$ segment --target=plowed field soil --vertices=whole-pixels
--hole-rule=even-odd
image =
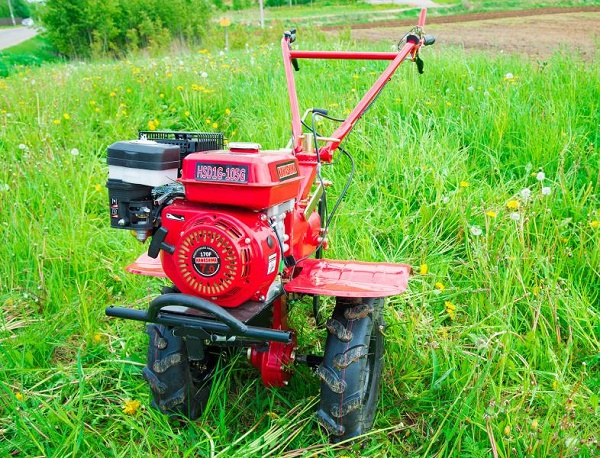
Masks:
[[[516,53],[535,58],[545,58],[558,50],[563,49],[578,53],[583,59],[592,59],[600,57],[600,7],[580,7],[578,8],[556,8],[469,14],[445,17],[431,18],[427,21],[426,32],[434,35],[439,46],[458,46],[468,50],[487,51],[491,53]],[[351,26],[352,38],[360,40],[388,40],[392,43],[395,39],[414,23],[410,21],[397,21],[380,23],[360,24]],[[328,29],[334,31],[333,27]]]

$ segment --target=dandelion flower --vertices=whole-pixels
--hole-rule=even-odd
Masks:
[[[18,401],[23,401],[24,398],[22,393],[21,392],[17,392],[16,394],[15,392],[15,396]]]
[[[541,191],[541,194],[545,196],[547,196],[551,194],[552,190],[550,187],[543,187]]]
[[[545,173],[542,171],[541,171],[537,173],[536,178],[539,181],[543,181],[545,178]]]
[[[452,303],[448,301],[447,300],[444,304],[446,311],[450,319],[454,321],[455,317],[456,306]]]
[[[520,191],[520,193],[521,197],[525,200],[527,200],[530,198],[531,194],[531,190],[529,188],[525,188]]]
[[[200,73],[200,76],[203,78],[207,78],[208,76],[207,72],[204,72],[204,71]]]
[[[514,75],[513,74],[509,72],[510,73],[505,74],[504,79],[508,81],[514,79]]]
[[[435,288],[440,291],[443,291],[445,288],[444,284],[440,282],[436,282],[434,285]]]
[[[185,111],[184,114],[187,118],[188,117],[190,116],[190,111]]]
[[[72,156],[78,156],[80,153],[78,149],[79,148],[72,148],[70,152]]]
[[[98,343],[102,341],[102,335],[99,333],[95,333],[93,337],[94,342]]]
[[[511,220],[515,221],[519,221],[521,219],[521,215],[517,212],[511,212],[509,216]]]
[[[508,209],[515,210],[519,208],[520,206],[520,205],[519,201],[515,200],[511,200],[507,202],[506,206]]]
[[[483,231],[482,230],[479,226],[475,226],[475,225],[470,227],[470,232],[476,237],[481,235]]]
[[[212,128],[217,129],[219,125],[217,124],[219,123],[215,122],[212,124]]]
[[[53,122],[53,124],[58,125],[61,123],[60,119],[55,119],[51,122]]]
[[[22,144],[19,144],[18,148],[22,150],[26,150],[28,149],[27,145],[20,143]]]
[[[491,211],[491,210],[486,212],[486,216],[490,217],[491,218],[495,218],[497,217],[497,213],[495,211]]]
[[[424,263],[420,265],[420,274],[423,275],[427,274],[428,272],[428,265]]]
[[[140,407],[141,405],[140,401],[134,400],[127,400],[123,408],[123,412],[128,415],[134,415]]]
[[[102,186],[99,184],[98,184],[94,185],[94,187],[95,191],[99,192],[102,191]]]
[[[226,110],[225,108],[225,113],[228,117],[231,113],[231,110],[228,108]]]
[[[459,184],[461,188],[465,188],[469,186],[469,183],[466,181],[460,181],[460,183]]]
[[[600,227],[600,222],[599,220],[595,220],[590,222],[590,226],[593,228],[596,228]]]

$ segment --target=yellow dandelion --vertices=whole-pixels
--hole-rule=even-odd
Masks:
[[[23,401],[24,397],[22,393],[21,392],[17,392],[16,391],[15,396],[18,401]]]
[[[460,186],[461,188],[465,188],[469,186],[469,183],[466,181],[460,181]]]
[[[446,102],[447,107],[448,106],[452,106],[452,103],[450,102]]]
[[[165,97],[164,93],[160,93],[159,96],[161,99]]]
[[[190,116],[190,112],[189,111],[185,111],[184,114],[187,118],[188,117]]]
[[[113,91],[109,94],[110,96],[111,97],[116,97],[117,93]]]
[[[98,343],[102,341],[102,335],[99,333],[95,333],[93,337],[94,342]]]
[[[212,128],[217,129],[219,125],[217,125],[219,124],[215,122],[212,124]]]
[[[225,108],[225,113],[228,117],[231,113],[231,110],[227,108],[226,110]]]
[[[506,207],[511,210],[515,210],[519,208],[520,206],[520,205],[519,201],[513,199],[507,202]]]
[[[444,284],[440,282],[436,282],[434,285],[435,289],[442,291],[446,288],[445,287]]]
[[[203,49],[199,50],[199,53],[202,54],[207,54],[208,52],[208,50],[206,49]]]
[[[99,192],[102,191],[102,185],[98,184],[94,185],[94,187],[95,191]]]
[[[172,73],[173,72],[168,72],[166,75],[167,78],[171,78],[173,76]]]
[[[125,414],[130,415],[134,415],[140,407],[141,405],[140,401],[134,400],[127,400],[124,405],[123,409],[122,409]]]
[[[486,212],[486,216],[487,216],[491,218],[495,218],[497,217],[497,213],[494,211],[488,211]]]
[[[424,263],[420,265],[420,274],[423,275],[427,274],[428,272],[428,265]]]
[[[590,225],[592,228],[596,228],[600,227],[600,220],[595,220],[590,222]]]
[[[70,115],[68,113],[64,113],[63,116],[63,117],[65,120],[69,120],[70,119]]]
[[[504,429],[504,435],[508,437],[509,435],[510,437],[511,429],[510,425],[506,425]]]
[[[97,102],[94,100],[92,100],[88,103],[92,106],[96,105]]]
[[[446,311],[446,312],[451,320],[455,320],[455,316],[456,306],[452,303],[448,301],[447,300],[444,304]]]
[[[534,286],[532,292],[534,296],[534,297],[538,297],[540,293],[540,288],[539,286],[535,286],[535,288]]]
[[[153,121],[149,121],[147,124],[148,128],[150,131],[154,131],[156,130],[156,126],[154,122]]]
[[[205,124],[210,124],[212,122],[210,118],[208,118],[205,120]]]
[[[51,122],[53,122],[53,124],[57,125],[61,124],[61,123],[60,119],[55,119]]]
[[[177,85],[177,90],[180,91],[181,91],[185,88],[183,86],[179,85],[178,87]]]

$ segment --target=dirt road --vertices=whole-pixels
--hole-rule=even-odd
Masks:
[[[435,35],[438,46],[457,46],[469,50],[488,51],[492,53],[506,52],[526,55],[532,58],[546,58],[560,48],[568,49],[579,54],[585,59],[600,58],[600,7],[579,7],[577,8],[556,8],[471,14],[445,17],[430,17],[427,22],[426,32]],[[358,24],[351,27],[353,38],[359,40],[388,40],[392,42],[415,21],[395,21],[382,23]],[[333,27],[328,29],[333,32]]]
[[[0,50],[16,45],[29,39],[33,37],[37,34],[36,30],[34,28],[22,27],[14,27],[12,28],[0,29]]]

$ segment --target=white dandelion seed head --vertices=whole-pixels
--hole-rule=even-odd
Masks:
[[[203,78],[207,78],[208,76],[207,72],[204,71],[200,73],[200,76]]]
[[[551,194],[552,193],[552,189],[549,187],[543,187],[541,191],[542,195],[547,196]]]
[[[470,92],[472,92],[476,89],[472,86],[470,86],[466,89]]]
[[[537,173],[536,178],[539,181],[543,181],[545,178],[545,173],[542,171],[541,171]]]
[[[21,150],[26,150],[28,149],[27,145],[26,145],[22,143],[18,145],[18,148]]]
[[[521,215],[517,212],[511,212],[509,216],[511,220],[515,221],[519,221],[521,219]]]
[[[0,183],[0,192],[6,192],[10,189],[8,184],[4,183]]]
[[[514,75],[513,74],[509,72],[509,74],[508,72],[505,76],[505,79],[509,80],[514,78]]]
[[[481,235],[483,231],[482,230],[479,226],[476,226],[474,225],[470,227],[470,231],[472,234],[472,235],[476,236],[476,237]]]
[[[529,188],[525,188],[520,191],[520,193],[521,197],[525,200],[529,199],[529,198],[531,195],[531,191]]]
[[[489,91],[485,90],[487,91],[484,91],[483,95],[487,97],[490,95]]]
[[[80,154],[78,148],[72,148],[70,152],[72,156],[78,156]]]

